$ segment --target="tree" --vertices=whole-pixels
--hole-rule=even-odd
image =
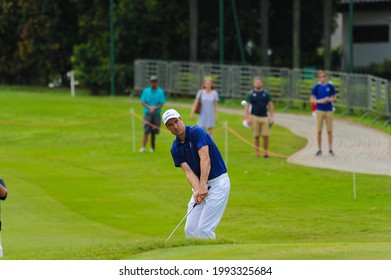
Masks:
[[[324,38],[323,36],[324,54],[324,59],[323,68],[326,69],[330,69],[331,67],[331,39],[332,17],[332,0],[324,0],[323,11],[323,30]]]
[[[190,60],[192,61],[196,61],[197,57],[197,51],[198,39],[197,41],[198,35],[198,0],[189,0],[189,17],[190,27],[189,25],[190,33]]]
[[[260,42],[261,50],[261,61],[262,65],[268,66],[270,62],[269,59],[269,14],[270,0],[260,0],[260,6],[261,14],[260,12],[261,30],[261,44]]]
[[[0,49],[0,79],[1,83],[11,83],[15,81],[14,76],[18,73],[20,66],[20,60],[17,49],[18,49],[18,44],[20,39],[19,35],[22,29],[22,16],[23,14],[19,6],[13,1],[7,0],[3,0],[0,5],[0,42],[1,40]],[[8,31],[13,30],[13,33]]]
[[[109,92],[110,80],[109,31],[109,1],[103,0],[94,0],[90,1],[79,1],[76,10],[79,16],[78,24],[79,30],[79,41],[74,47],[74,51],[72,57],[72,64],[75,71],[75,76],[82,84],[90,89],[93,95],[97,95],[102,91]]]
[[[293,31],[292,29],[293,35],[293,68],[300,68],[300,30],[300,18],[301,20],[300,13],[300,0],[293,0]]]
[[[65,77],[71,66],[69,58],[76,40],[77,34],[77,23],[76,16],[73,12],[74,6],[72,1],[68,0],[46,0],[40,1],[36,0],[24,1],[3,0],[1,3],[0,32],[1,43],[0,52],[1,64],[0,73],[1,81],[8,83],[19,83],[26,84],[39,82],[43,82],[47,84],[49,80],[58,75]]]
[[[292,24],[293,20],[293,0],[280,0],[278,1],[271,1],[269,17],[271,29],[270,32],[270,46],[273,51],[273,53],[270,64],[274,66],[293,67],[293,58],[292,54],[293,40]],[[323,38],[322,17],[323,6],[322,1],[300,0],[300,15],[302,24],[300,26],[300,38],[300,66],[307,65],[322,67],[322,60],[317,51],[321,44]]]
[[[95,95],[101,92],[108,93],[110,88],[109,13],[109,0],[1,0],[0,5],[0,83],[43,84],[57,76],[65,77],[67,71],[74,69],[76,73],[76,78],[90,88]],[[116,83],[118,92],[123,92],[132,85],[134,60],[140,58],[168,60],[181,60],[196,59],[200,61],[218,62],[219,58],[219,6],[217,2],[172,0],[168,1],[154,0],[140,0],[124,1],[114,0],[115,16],[115,39]],[[300,34],[304,34],[300,39],[300,49],[294,41],[292,29],[293,15],[293,0],[283,0],[235,1],[225,1],[224,12],[224,32],[225,62],[230,63],[239,63],[243,58],[242,48],[238,41],[243,42],[246,51],[245,56],[248,64],[290,67],[294,66],[292,47],[300,50],[300,65],[321,66],[323,61],[317,52],[324,37],[322,20],[323,6],[322,1],[301,0],[300,13],[301,17]],[[272,55],[268,56],[268,49],[272,49]],[[239,26],[241,41],[238,35],[237,28]],[[336,0],[329,0],[335,5]],[[335,12],[329,17],[334,18]]]

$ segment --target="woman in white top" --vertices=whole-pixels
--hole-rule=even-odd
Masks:
[[[199,99],[201,102],[201,107],[200,111],[197,125],[207,130],[208,134],[213,137],[213,130],[215,125],[218,121],[218,103],[219,97],[218,92],[214,89],[212,79],[211,77],[205,77],[202,89],[197,92],[196,99],[196,103]],[[193,119],[195,111],[195,106],[193,106],[191,113],[191,119]]]

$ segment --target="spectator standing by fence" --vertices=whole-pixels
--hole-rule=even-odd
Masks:
[[[198,119],[197,125],[207,130],[209,135],[213,137],[213,132],[215,125],[218,121],[218,106],[219,96],[218,92],[214,89],[212,77],[205,77],[202,89],[197,92],[195,101],[192,108],[191,113],[191,119],[193,119],[196,112],[196,107],[200,104],[199,118]]]
[[[151,76],[149,82],[150,86],[143,89],[140,100],[143,107],[144,115],[144,133],[142,143],[142,147],[140,150],[141,153],[145,152],[147,141],[148,143],[148,135],[151,135],[151,143],[150,152],[154,152],[155,148],[155,136],[159,133],[161,120],[161,108],[166,102],[165,94],[162,88],[157,86],[158,80],[157,76]]]
[[[256,157],[260,157],[260,152],[259,139],[261,135],[263,137],[263,141],[264,159],[269,157],[268,151],[270,131],[270,128],[274,121],[273,117],[274,113],[274,106],[272,101],[271,96],[268,92],[263,89],[263,80],[259,77],[254,77],[253,84],[254,88],[250,91],[246,98],[246,102],[244,116],[245,121],[252,127],[256,154]],[[249,109],[251,104],[251,110]]]
[[[316,152],[316,156],[322,156],[322,134],[323,124],[326,123],[328,138],[329,150],[329,154],[333,156],[335,155],[332,148],[333,140],[333,104],[336,100],[336,92],[334,86],[328,82],[327,73],[323,70],[318,70],[318,76],[319,82],[312,88],[310,100],[312,104],[316,104],[316,123],[317,135],[318,151]]]

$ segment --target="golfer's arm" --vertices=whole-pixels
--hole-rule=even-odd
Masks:
[[[310,101],[311,103],[316,104],[316,102],[317,104],[316,99],[314,95],[311,95]]]
[[[198,151],[198,152],[200,159],[200,168],[201,172],[200,179],[200,187],[204,186],[205,187],[207,188],[207,183],[210,171],[211,165],[210,165],[209,146],[202,146]]]
[[[2,185],[0,183],[0,199],[5,199],[8,193],[7,189]]]
[[[184,172],[187,179],[190,184],[195,191],[199,189],[200,182],[198,178],[194,173],[190,167],[186,162],[185,162],[180,165],[180,166]]]

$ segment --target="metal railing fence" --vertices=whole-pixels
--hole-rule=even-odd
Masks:
[[[260,76],[263,80],[265,89],[270,92],[274,100],[285,101],[291,104],[298,102],[308,103],[312,87],[318,82],[316,70],[279,68],[275,67],[262,67],[243,65],[222,65],[218,64],[177,61],[147,60],[141,59],[135,61],[134,89],[139,92],[148,84],[148,80],[151,75],[157,75],[159,79],[159,85],[169,94],[175,94],[186,95],[194,97],[201,86],[205,76],[212,76],[215,87],[221,98],[244,98],[252,88],[252,81],[255,76]],[[384,116],[388,117],[387,123],[391,121],[391,103],[390,81],[370,75],[356,74],[328,71],[329,80],[336,88],[338,99],[335,106],[351,111],[359,109],[368,113],[376,113],[380,117]]]

